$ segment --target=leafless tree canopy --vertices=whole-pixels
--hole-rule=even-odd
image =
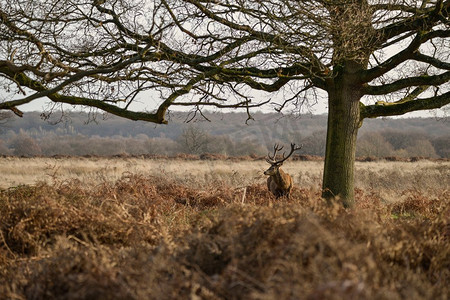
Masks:
[[[0,0],[0,58],[1,92],[0,109],[11,109],[20,114],[16,107],[42,97],[47,97],[54,102],[94,107],[129,119],[165,123],[169,106],[190,106],[196,109],[212,106],[249,109],[270,102],[271,94],[261,93],[256,98],[251,90],[280,93],[277,109],[316,100],[318,89],[329,93],[334,77],[348,64],[357,66],[353,79],[361,88],[361,118],[400,114],[414,110],[437,108],[449,103],[450,61],[449,0],[306,0],[302,1],[284,0],[156,0],[152,1],[124,0],[96,0],[92,1],[56,0]],[[144,102],[148,110],[134,110],[135,102]]]

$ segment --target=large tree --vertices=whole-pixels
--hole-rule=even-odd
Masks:
[[[93,107],[129,119],[165,123],[169,107],[190,106],[199,111],[208,107],[249,109],[268,103],[270,99],[282,99],[275,108],[279,110],[326,98],[328,102],[328,126],[322,196],[329,199],[338,195],[345,206],[352,206],[354,198],[354,163],[357,132],[364,118],[398,115],[417,110],[441,108],[450,102],[449,0],[214,0],[92,0],[85,1],[63,0],[1,0],[0,5],[0,72],[3,88],[10,93],[2,93],[0,109],[10,109],[20,115],[19,105],[47,96],[52,102]],[[137,101],[145,103],[149,109],[136,110]],[[264,91],[258,94],[260,99],[252,97],[254,90]]]

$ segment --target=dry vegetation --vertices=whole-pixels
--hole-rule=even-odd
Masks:
[[[296,185],[291,199],[275,200],[265,186],[264,177],[259,174],[268,165],[261,161],[204,161],[79,158],[67,159],[31,159],[1,158],[2,189],[0,193],[0,298],[5,299],[344,299],[447,299],[450,292],[450,193],[448,186],[450,175],[450,162],[361,162],[357,164],[357,204],[353,210],[345,210],[336,205],[327,205],[319,198],[320,162],[288,162],[285,169],[293,175]]]

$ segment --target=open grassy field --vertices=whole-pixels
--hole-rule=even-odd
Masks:
[[[76,179],[87,184],[98,184],[107,181],[115,181],[121,178],[125,173],[148,175],[166,178],[184,184],[193,184],[199,187],[206,186],[215,181],[222,181],[234,186],[241,186],[264,181],[263,171],[270,166],[263,160],[241,160],[237,161],[227,160],[195,160],[173,159],[145,159],[129,157],[125,158],[104,158],[98,157],[94,158],[76,157],[56,159],[52,158],[27,158],[5,157],[0,159],[0,170],[3,178],[0,182],[0,188],[5,188],[21,184],[34,184],[38,181],[52,182],[53,179],[64,180]],[[320,179],[323,167],[323,162],[307,161],[303,162],[287,162],[284,169],[296,176],[296,180],[309,185]]]
[[[172,159],[149,159],[129,157],[123,158],[110,158],[94,157],[34,158],[0,157],[0,189],[21,185],[31,185],[41,182],[52,183],[56,181],[77,180],[86,185],[95,185],[107,182],[115,182],[127,174],[160,177],[184,185],[204,188],[216,182],[220,182],[235,188],[244,187],[251,184],[265,183],[266,177],[263,173],[269,166],[264,160],[194,160]],[[415,189],[432,194],[448,187],[450,180],[450,161],[436,161],[422,160],[415,162],[387,161],[381,160],[369,162],[356,162],[356,187],[365,190],[369,189],[387,198],[392,195],[394,201],[401,195],[402,191]],[[297,186],[304,188],[319,188],[322,179],[323,161],[289,161],[282,168],[292,175]]]
[[[320,185],[323,162],[305,161],[288,161],[284,169],[294,177],[295,187],[291,199],[276,199],[266,191],[264,171],[268,164],[260,160],[220,161],[123,158],[21,158],[3,157],[0,161],[0,299],[370,299],[448,299],[450,291],[450,161],[388,162],[358,162],[356,166],[356,207],[348,211],[320,199]]]

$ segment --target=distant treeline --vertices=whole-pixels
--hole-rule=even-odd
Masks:
[[[157,125],[149,123],[132,121],[112,116],[94,115],[86,113],[55,113],[49,117],[36,112],[28,112],[22,119],[6,114],[0,115],[0,154],[5,155],[31,156],[38,155],[50,156],[57,155],[96,155],[101,156],[124,155],[155,155],[172,156],[180,154],[189,154],[200,155],[206,153],[228,156],[265,155],[275,143],[288,144],[292,142],[304,145],[300,153],[305,155],[324,156],[327,118],[323,115],[304,115],[299,117],[257,113],[253,115],[254,119],[246,123],[247,115],[240,113],[207,114],[208,121],[196,119],[186,122],[186,117],[180,114],[172,114],[170,125]],[[415,157],[450,158],[450,124],[448,119],[424,118],[411,118],[407,119],[366,119],[360,131],[357,152],[357,156],[372,157]]]

